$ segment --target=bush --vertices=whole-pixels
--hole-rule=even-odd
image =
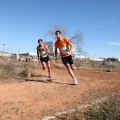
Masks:
[[[0,78],[6,79],[10,77],[10,76],[14,76],[15,75],[15,71],[14,62],[6,60],[1,60],[0,63]]]
[[[35,68],[37,64],[38,63],[30,62],[25,63],[27,62],[21,62],[9,60],[1,60],[0,63],[0,78],[3,79],[7,79],[11,77],[11,78],[26,77],[28,73],[29,70]]]

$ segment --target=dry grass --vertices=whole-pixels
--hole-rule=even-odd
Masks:
[[[74,59],[74,63],[77,68],[80,69],[94,70],[105,71],[111,70],[114,71],[120,71],[120,62],[112,62],[110,63],[108,62],[94,61],[86,59],[87,60]]]
[[[73,113],[59,117],[57,120],[118,120],[120,117],[120,96],[119,94],[111,98],[105,103],[103,105],[94,107],[89,109],[89,110],[82,112],[84,111],[77,111]],[[28,74],[30,70],[36,68],[36,67],[38,63],[30,62],[24,62],[18,61],[11,59],[13,60],[3,59],[5,60],[0,60],[0,78],[3,79],[7,79],[11,77],[14,78],[23,77],[27,77]],[[78,70],[79,69],[83,69],[96,70],[100,70],[107,71],[108,69],[112,69],[112,71],[120,71],[120,62],[114,63],[110,63],[98,62],[87,60],[82,60],[74,59],[74,63]],[[54,62],[56,63],[62,63],[61,58],[58,58],[58,60]],[[59,67],[58,68],[59,70]]]
[[[0,78],[3,79],[8,79],[10,77],[14,78],[17,77],[27,77],[28,74],[30,70],[36,67],[37,65],[38,64],[32,61],[26,62],[21,61],[17,61],[13,58],[11,59],[6,59],[2,60],[1,58],[0,63]],[[94,70],[109,71],[109,72],[114,71],[120,71],[120,62],[113,63],[101,62],[88,60],[86,59],[87,60],[74,59],[74,64],[77,68],[78,69]],[[54,60],[54,58],[51,58],[51,62],[52,62],[56,63],[54,64],[57,69],[63,69],[66,67],[62,64],[62,61],[60,57],[59,56],[57,60]]]
[[[109,72],[114,71],[119,71],[120,73],[120,62],[110,62],[112,63],[108,62],[95,61],[87,59],[83,60],[79,59],[73,59],[74,64],[77,68],[77,69],[92,70],[105,71]],[[57,60],[54,60],[54,58],[51,58],[51,61],[58,64],[58,63],[62,64],[62,61],[60,56],[59,55]]]
[[[119,93],[115,95],[111,97],[110,96],[108,100],[102,103],[97,105],[98,106],[91,106],[91,107],[86,109],[82,111],[76,110],[75,112],[68,114],[66,114],[56,118],[56,120],[119,120],[120,116],[120,95]]]
[[[20,62],[11,60],[7,60],[3,59],[5,60],[0,60],[0,78],[3,79],[14,78],[23,77],[27,77],[27,75],[29,71],[30,70],[36,67],[36,63],[32,62]]]

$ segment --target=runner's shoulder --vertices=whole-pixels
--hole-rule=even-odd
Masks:
[[[68,38],[62,38],[66,41],[70,42],[72,41]]]
[[[43,44],[44,48],[47,48],[47,45],[45,44]]]

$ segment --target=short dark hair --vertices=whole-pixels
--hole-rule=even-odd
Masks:
[[[56,34],[58,31],[61,35],[61,31],[58,30],[54,33]]]
[[[42,39],[38,39],[38,43],[39,41],[43,42],[43,40]]]

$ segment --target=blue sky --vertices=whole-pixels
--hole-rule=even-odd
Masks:
[[[18,53],[31,52],[35,51],[35,49],[37,45],[37,40],[40,38],[47,41],[51,41],[54,39],[47,37],[46,39],[44,36],[49,29],[54,25],[57,24],[63,26],[68,29],[70,33],[67,37],[69,38],[71,34],[72,35],[77,31],[81,32],[83,35],[83,42],[84,40],[83,50],[87,52],[90,56],[103,57],[115,57],[120,58],[120,0],[58,0],[60,1],[54,0],[0,0],[0,51],[4,51],[12,53]]]

